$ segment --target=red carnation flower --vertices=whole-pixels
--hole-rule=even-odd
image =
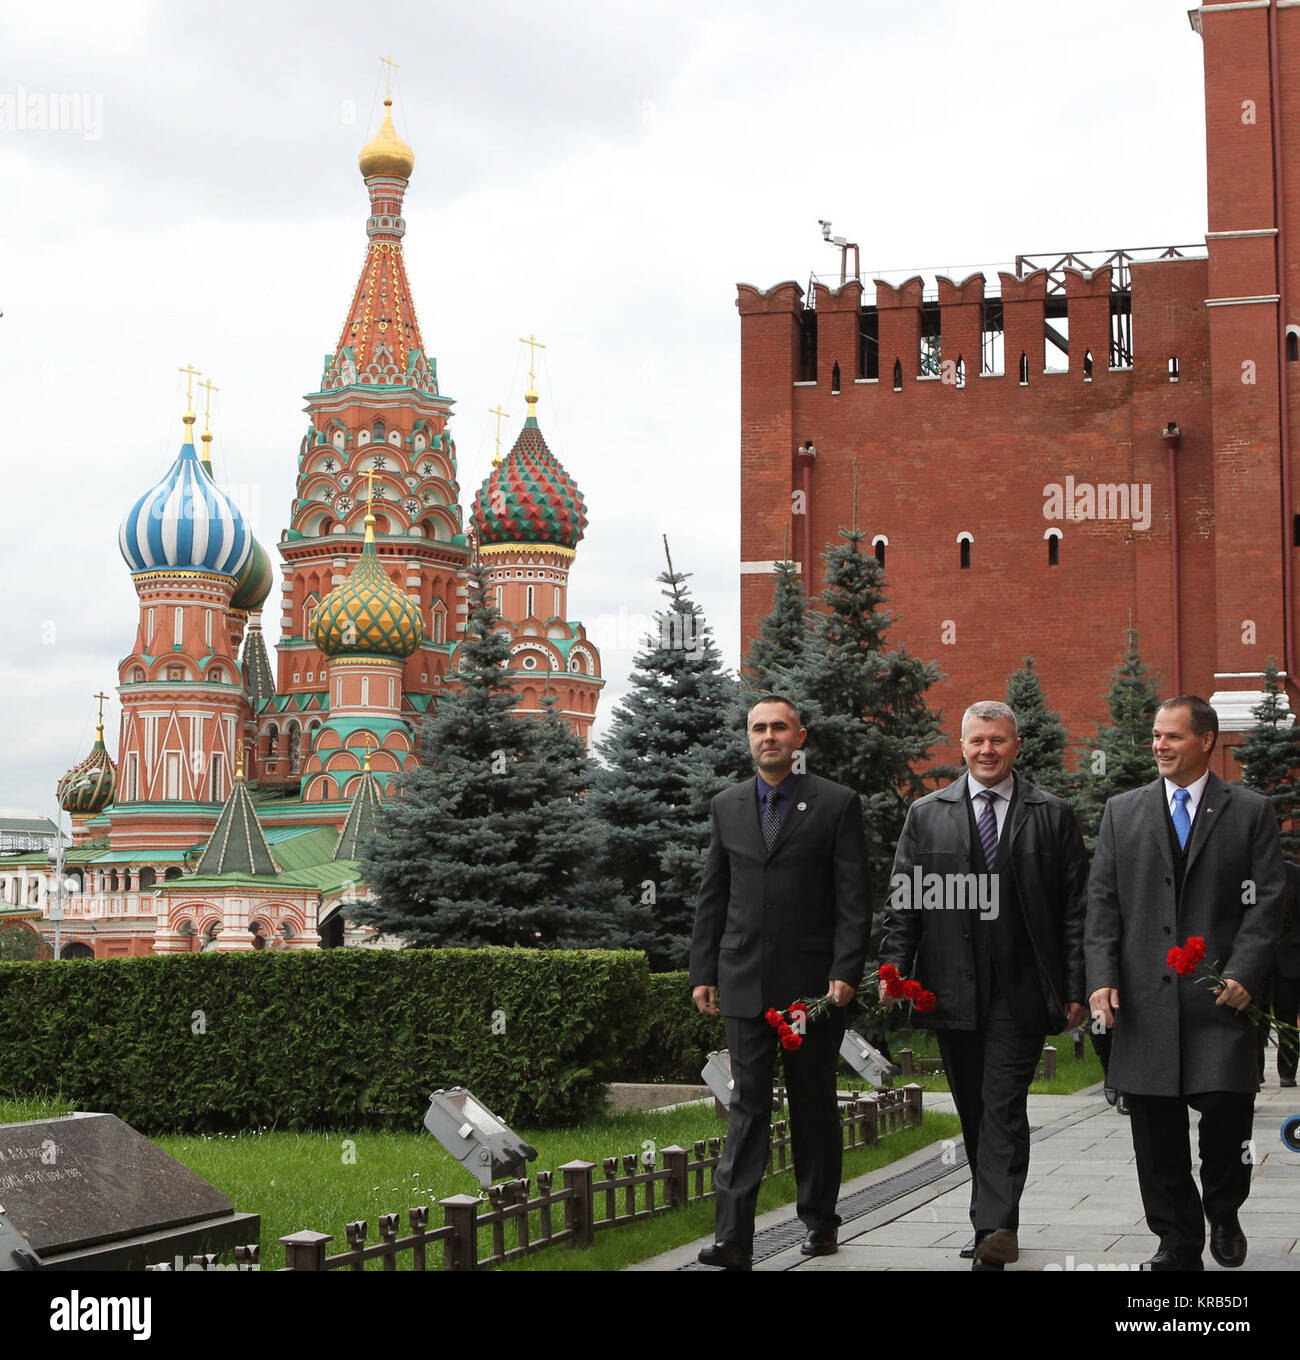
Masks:
[[[1206,951],[1205,941],[1203,937],[1192,936],[1188,938],[1185,948],[1187,956],[1193,964],[1199,962],[1205,957]]]
[[[919,982],[913,979],[907,979],[902,982],[903,995],[908,1001],[916,1002],[924,990]]]
[[[892,979],[897,979],[899,976],[896,966],[886,963],[880,966],[878,970],[878,975],[880,979],[887,982]]]
[[[787,1031],[781,1038],[781,1042],[784,1049],[788,1051],[795,1051],[801,1046],[802,1040],[800,1036],[792,1031]]]
[[[781,1013],[773,1008],[769,1008],[765,1014],[765,1018],[771,1027],[777,1028],[782,1021]]]
[[[783,1018],[777,1026],[777,1030],[783,1041],[788,1037],[793,1034],[793,1031],[788,1023]]]
[[[937,1003],[937,996],[932,992],[922,988],[913,1003],[916,1011],[922,1013],[927,1013],[933,1010]]]
[[[886,987],[887,995],[894,998],[902,997],[905,995],[903,983],[896,974],[886,979]]]

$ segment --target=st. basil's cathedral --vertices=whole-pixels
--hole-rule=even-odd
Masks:
[[[416,766],[420,727],[455,674],[457,646],[467,618],[466,573],[476,552],[486,569],[511,652],[506,672],[521,713],[540,713],[549,695],[572,730],[588,743],[602,684],[599,653],[567,611],[568,575],[587,521],[582,496],[541,435],[532,365],[524,428],[476,493],[470,530],[463,524],[455,445],[446,429],[453,402],[439,390],[436,361],[424,347],[403,260],[403,200],[415,159],[392,125],[390,93],[380,130],[358,157],[370,201],[365,259],[340,336],[306,405],[310,424],[299,448],[296,499],[281,539],[282,611],[274,669],[263,637],[262,612],[274,586],[274,563],[214,470],[210,430],[195,445],[192,389],[180,453],[158,481],[137,498],[120,525],[119,545],[139,597],[138,629],[119,670],[121,733],[116,763],[104,745],[102,717],[93,749],[59,781],[59,803],[72,819],[74,845],[66,854],[62,957],[331,946],[378,942],[375,932],[346,922],[339,904],[365,894],[357,857],[395,776]],[[7,857],[6,875],[48,870],[42,855]]]

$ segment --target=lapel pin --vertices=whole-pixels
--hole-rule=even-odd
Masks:
[[[807,806],[806,802],[799,802],[797,805],[797,810],[801,811],[801,812],[806,810]]]

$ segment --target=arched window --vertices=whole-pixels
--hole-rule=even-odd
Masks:
[[[1045,531],[1044,537],[1047,541],[1048,551],[1048,567],[1055,567],[1059,565],[1059,546],[1062,535],[1060,530],[1053,528]]]
[[[960,558],[960,568],[964,570],[971,568],[971,549],[973,540],[970,534],[964,532],[958,535]]]
[[[960,389],[965,387],[966,374],[963,356],[959,355],[956,362],[955,373],[956,386]]]
[[[1300,330],[1295,327],[1290,327],[1287,332],[1286,341],[1286,358],[1288,362],[1295,362],[1300,361]]]
[[[831,383],[831,392],[838,393],[841,389],[841,375],[840,366],[837,360],[833,365]]]
[[[1084,360],[1084,370],[1085,378],[1090,379],[1093,374],[1093,357],[1090,349],[1085,351]]]
[[[902,391],[902,372],[901,359],[896,358],[893,370],[893,391]]]
[[[147,866],[141,869],[139,879],[139,887],[141,891],[154,887],[156,880],[156,871],[152,866]]]
[[[888,541],[886,537],[882,535],[877,535],[873,540],[873,548],[875,557],[878,564],[883,568],[886,562],[886,550],[888,545]]]
[[[1026,353],[1022,351],[1019,362],[1019,381],[1020,385],[1028,385],[1029,381],[1029,361]]]

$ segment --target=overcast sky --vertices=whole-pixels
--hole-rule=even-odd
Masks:
[[[826,3],[461,0],[370,8],[345,3],[60,3],[0,12],[0,424],[9,508],[0,546],[5,625],[0,638],[0,699],[7,730],[0,770],[0,809],[53,815],[55,780],[93,741],[96,690],[115,694],[105,718],[110,752],[118,751],[117,664],[133,642],[138,603],[115,539],[125,509],[172,461],[180,441],[186,363],[216,382],[214,465],[269,548],[288,522],[304,403],[338,337],[366,248],[367,199],[355,159],[382,116],[383,54],[396,58],[394,123],[417,157],[406,201],[406,261],[425,342],[451,399],[463,505],[490,469],[495,404],[523,421],[527,333],[547,343],[538,374],[541,429],[586,496],[590,524],[571,573],[570,610],[601,644],[606,685],[598,734],[623,690],[643,625],[655,608],[665,532],[732,665],[738,664],[738,327],[734,286],[838,274],[838,253],[820,239],[819,217],[861,246],[864,281],[882,272],[965,273],[1007,265],[1019,253],[1197,243],[1205,233],[1202,50],[1181,0],[1012,0]],[[275,642],[279,577],[265,619]]]

